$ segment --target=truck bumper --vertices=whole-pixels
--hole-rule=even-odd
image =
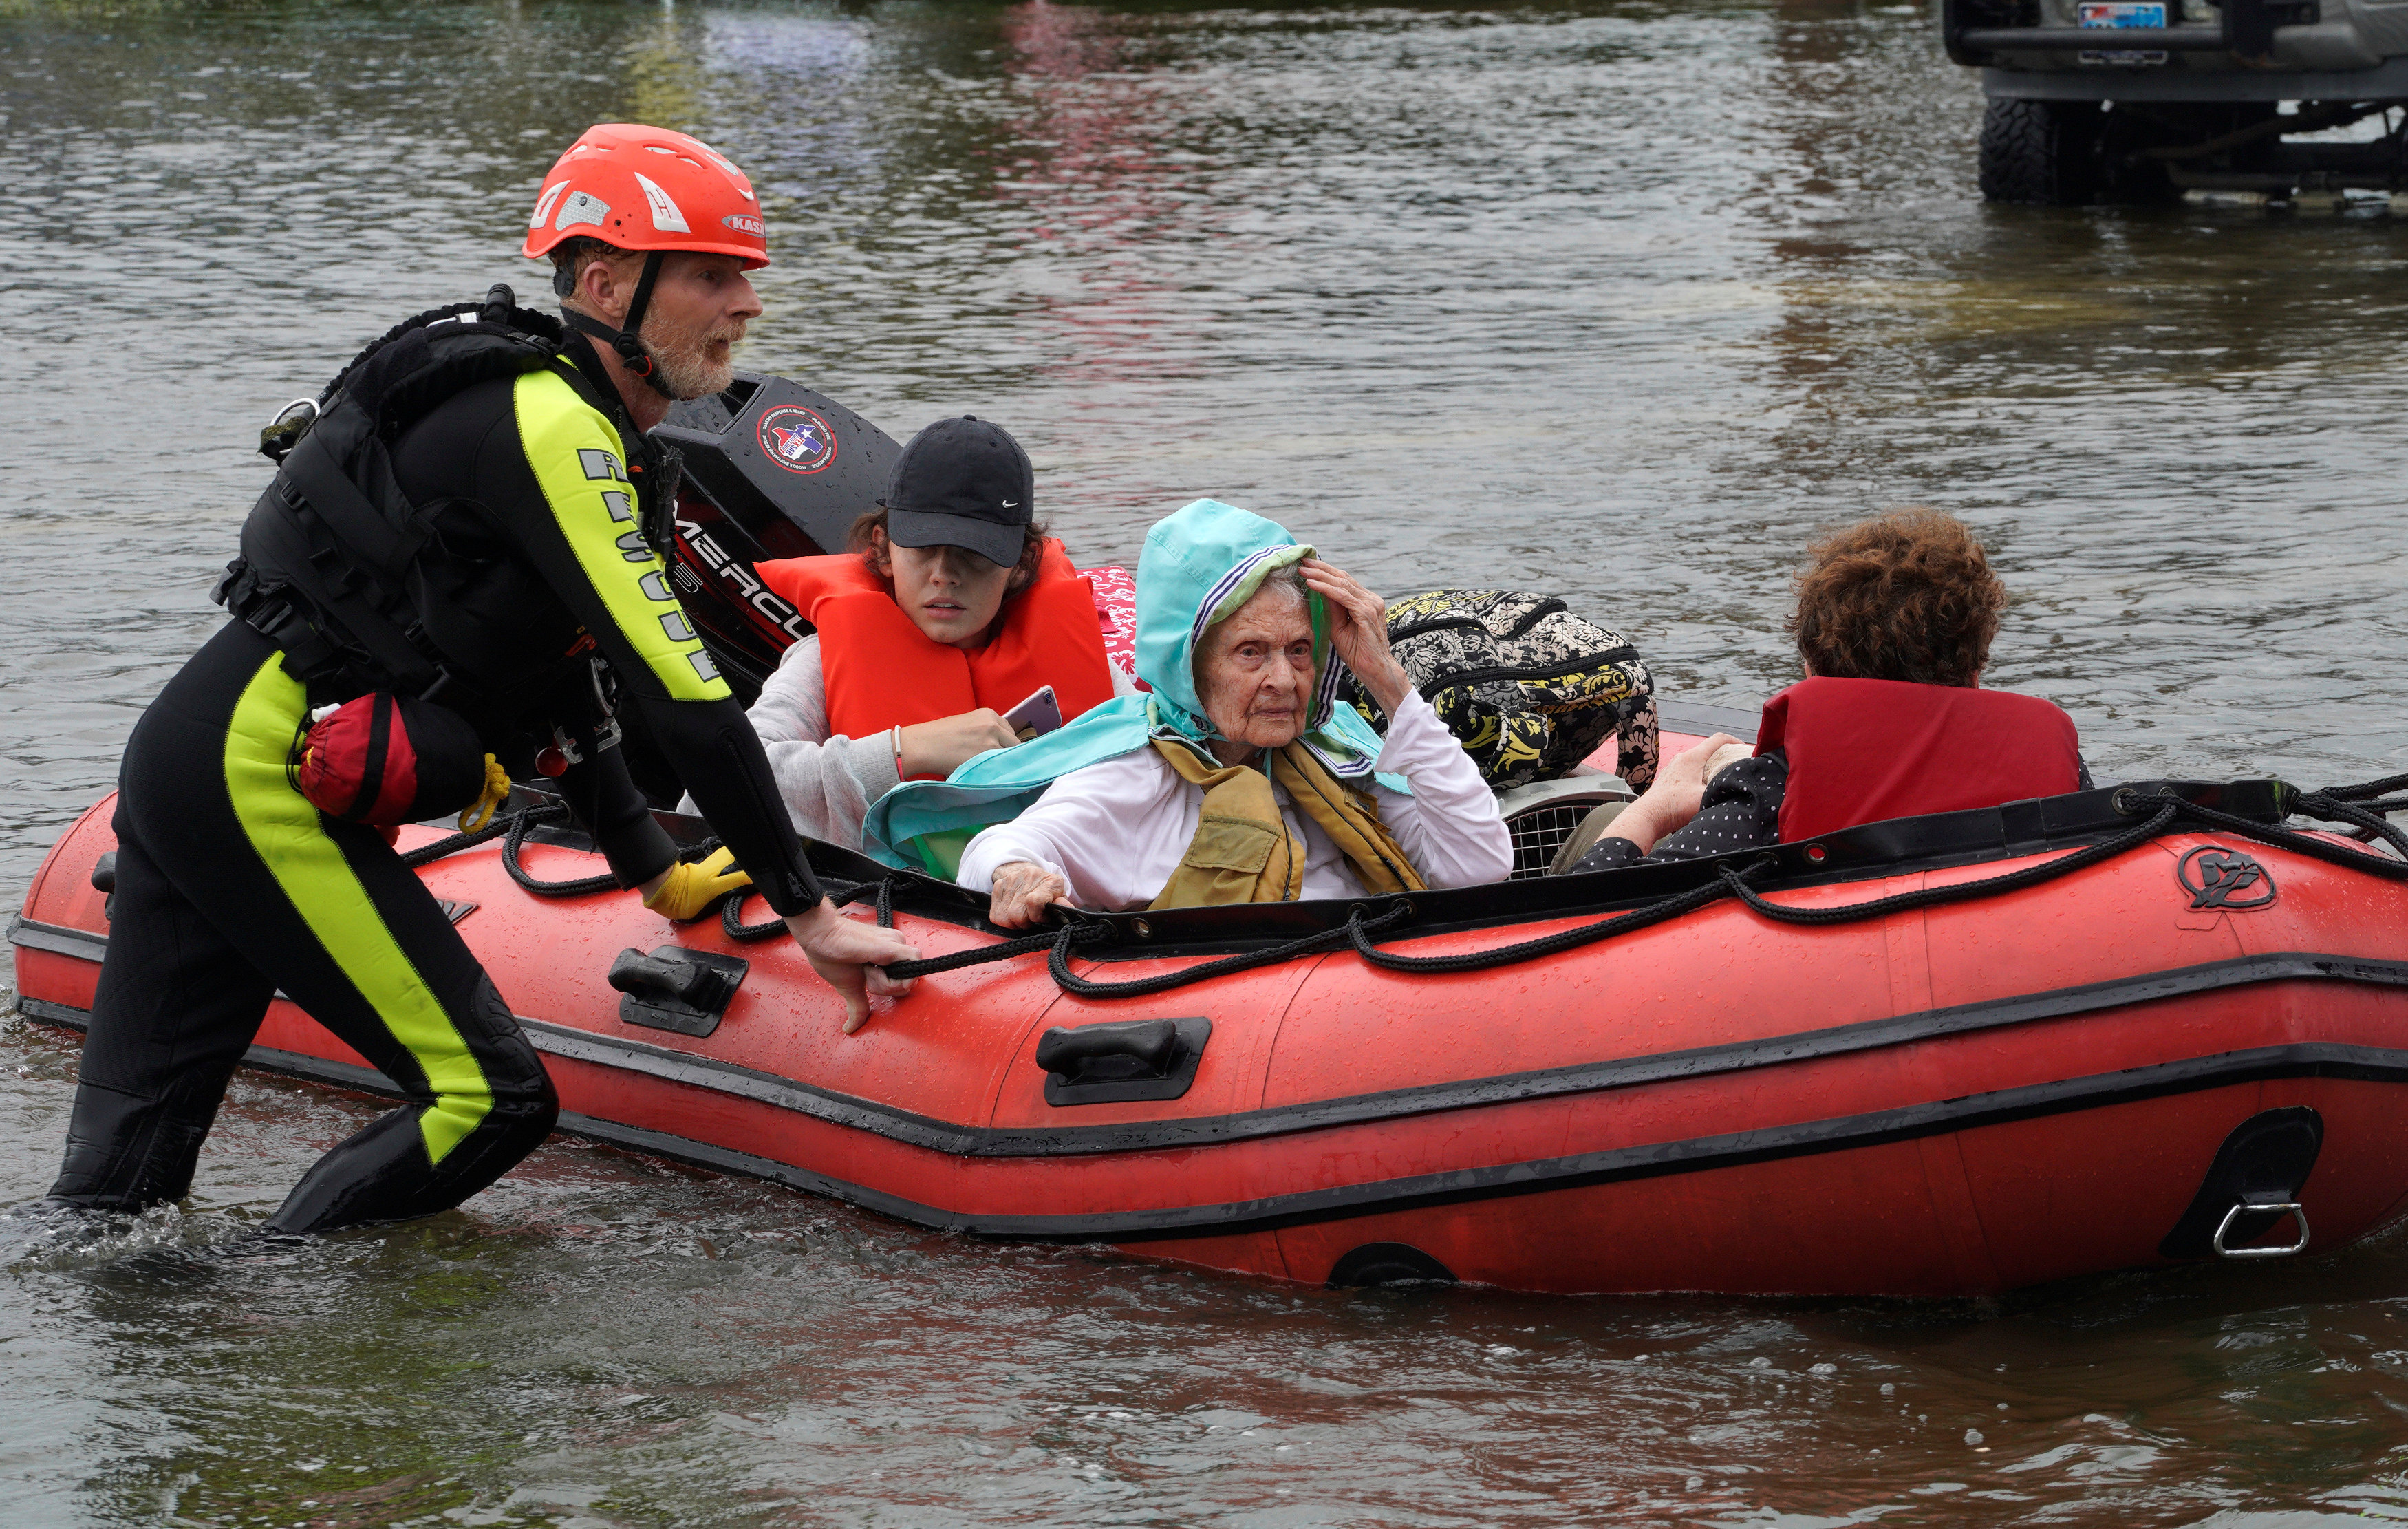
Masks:
[[[2061,70],[1982,69],[1984,94],[1995,98],[2087,101],[2214,103],[2306,101],[2348,102],[2408,99],[2408,57],[2399,57],[2371,68],[2329,71],[2222,70],[2217,72],[2108,66]]]

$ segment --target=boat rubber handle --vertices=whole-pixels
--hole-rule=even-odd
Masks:
[[[1109,1058],[1128,1058],[1138,1062],[1153,1077],[1166,1076],[1178,1045],[1177,1025],[1170,1018],[1050,1029],[1039,1041],[1035,1060],[1040,1068],[1067,1078],[1076,1078],[1085,1063]]]
[[[720,1010],[732,996],[735,985],[726,973],[700,964],[649,956],[628,947],[616,958],[607,978],[611,988],[641,999],[669,998],[706,1012]]]

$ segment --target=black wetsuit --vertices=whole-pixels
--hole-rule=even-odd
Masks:
[[[271,1231],[303,1233],[421,1216],[454,1205],[497,1177],[544,1139],[558,1112],[553,1088],[509,1007],[438,905],[377,831],[324,817],[293,787],[286,763],[309,709],[362,691],[357,680],[294,679],[277,644],[239,620],[222,629],[167,685],[134,729],[121,771],[114,913],[55,1200],[122,1211],[184,1196],[225,1086],[279,988],[404,1089],[408,1101],[320,1159],[270,1221]],[[595,652],[774,910],[800,913],[821,900],[757,739],[672,598],[659,559],[635,530],[647,450],[581,339],[560,347],[592,385],[555,366],[471,384],[408,424],[391,445],[394,479],[437,526],[417,561],[424,634],[475,686],[453,701],[505,762],[526,759],[553,725],[580,742],[582,757],[558,783],[624,885],[651,878],[675,858],[615,748],[595,746]]]

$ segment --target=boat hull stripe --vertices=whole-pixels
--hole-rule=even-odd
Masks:
[[[2236,988],[2285,981],[2329,981],[2408,989],[2408,962],[2304,953],[2272,953],[1769,1038],[1187,1119],[1043,1128],[993,1128],[945,1121],[727,1061],[521,1016],[518,1019],[540,1052],[754,1101],[948,1155],[976,1158],[1058,1157],[1188,1148],[1458,1110],[1727,1075]],[[17,944],[96,960],[106,937],[18,918],[8,935]]]
[[[1073,1243],[1145,1242],[1258,1231],[1851,1150],[1999,1124],[2269,1080],[2317,1077],[2408,1084],[2408,1051],[2332,1044],[2303,1043],[2247,1049],[1868,1113],[1704,1137],[1335,1187],[1239,1202],[1090,1214],[989,1216],[930,1205],[737,1149],[575,1114],[561,1116],[561,1130],[650,1155],[787,1184],[928,1228],[996,1239]],[[245,1057],[246,1065],[368,1093],[395,1093],[380,1073],[298,1053],[254,1046]],[[42,1000],[20,998],[26,1017],[81,1029],[88,1013]]]

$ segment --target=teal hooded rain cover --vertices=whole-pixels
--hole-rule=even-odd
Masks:
[[[983,753],[965,762],[945,781],[907,781],[872,804],[864,824],[864,852],[888,865],[952,879],[969,838],[985,827],[1009,821],[1031,805],[1054,781],[1074,771],[1146,747],[1154,738],[1178,740],[1211,759],[1205,743],[1218,737],[1195,689],[1193,657],[1205,630],[1246,604],[1269,575],[1317,555],[1272,521],[1216,500],[1199,498],[1155,524],[1146,537],[1137,574],[1137,670],[1153,693],[1119,697],[1026,743]],[[1335,701],[1344,669],[1328,643],[1326,602],[1311,595],[1316,682],[1302,742],[1340,779],[1360,784],[1373,778],[1393,791],[1410,794],[1402,776],[1373,772],[1383,741],[1358,711]]]

